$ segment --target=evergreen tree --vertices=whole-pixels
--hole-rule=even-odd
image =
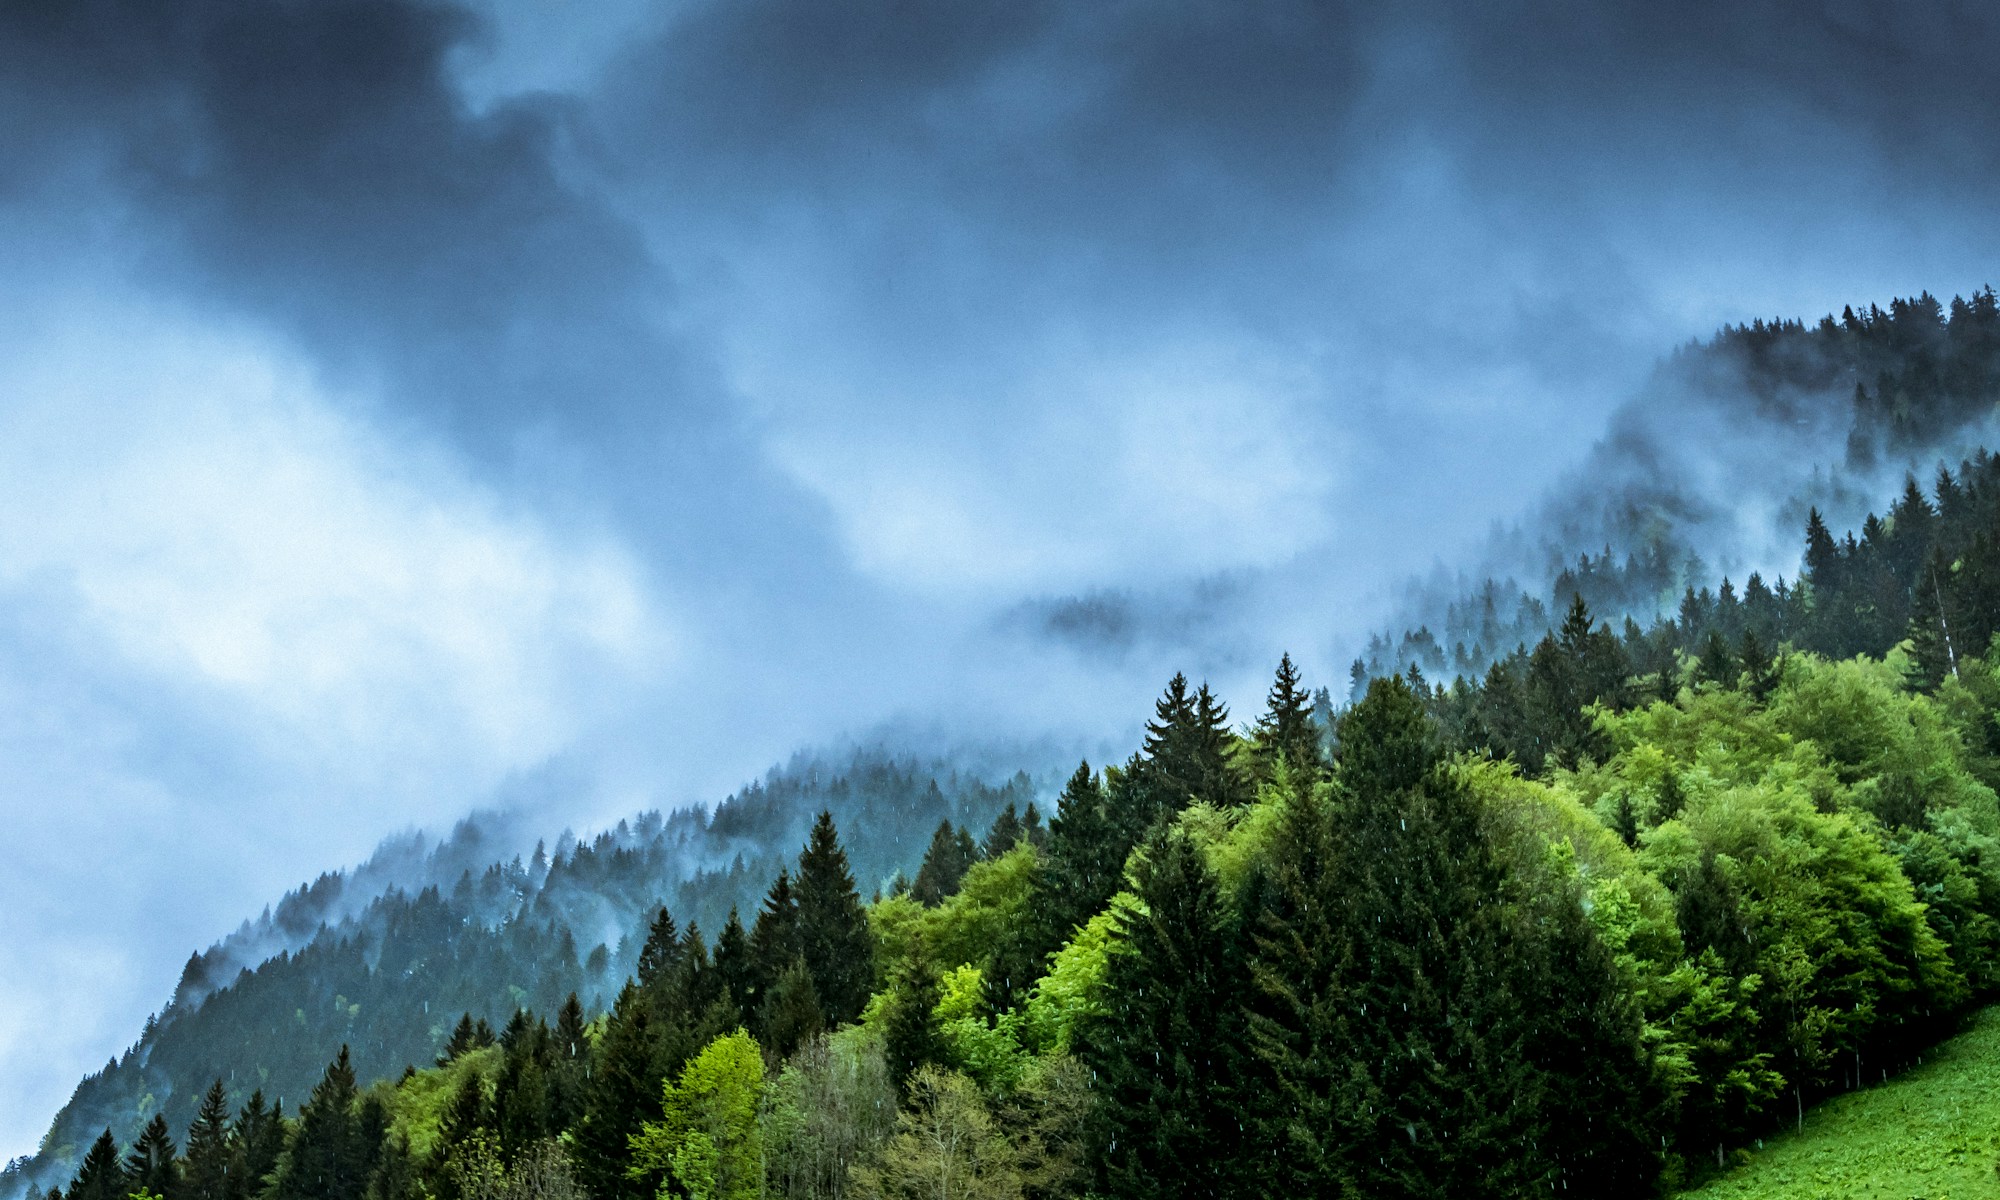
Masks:
[[[641,989],[651,988],[671,972],[677,964],[682,947],[680,935],[675,921],[668,909],[662,905],[657,911],[651,923],[637,963],[636,979]]]
[[[1105,966],[1106,1015],[1087,1022],[1081,1036],[1083,1057],[1096,1074],[1100,1126],[1096,1142],[1104,1185],[1110,1195],[1129,1197],[1218,1197],[1239,1195],[1248,1183],[1239,1153],[1242,1130],[1235,1114],[1240,1104],[1243,972],[1218,885],[1191,841],[1179,831],[1161,831],[1148,844],[1139,882],[1142,907],[1120,912],[1117,947]]]
[[[750,934],[750,957],[754,982],[753,994],[745,1003],[745,1008],[753,1011],[761,1009],[780,976],[799,958],[801,951],[798,927],[798,908],[789,870],[781,868],[768,893]],[[769,1046],[769,1039],[762,1036],[760,1031],[760,1041]]]
[[[282,1101],[267,1108],[261,1090],[254,1090],[249,1100],[237,1115],[232,1133],[240,1156],[240,1167],[233,1184],[233,1195],[238,1200],[262,1195],[277,1167],[285,1147],[287,1126]]]
[[[1720,630],[1712,630],[1706,637],[1701,656],[1697,665],[1697,676],[1702,680],[1727,689],[1733,689],[1738,677],[1737,664]]]
[[[667,1073],[658,1066],[650,1008],[634,983],[627,982],[616,1001],[594,1053],[582,1119],[574,1132],[577,1151],[575,1158],[583,1184],[593,1200],[652,1200],[626,1174],[631,1139],[646,1121],[659,1118],[661,1107],[661,1081]]]
[[[1000,857],[1009,851],[1027,835],[1027,828],[1017,813],[1015,804],[1010,801],[996,818],[985,837],[981,847],[981,855],[988,859]]]
[[[883,1020],[883,1051],[893,1086],[900,1093],[913,1073],[922,1066],[945,1061],[945,1048],[935,1010],[940,998],[940,985],[935,969],[919,949],[900,963]]]
[[[1036,961],[1068,940],[1074,929],[1094,916],[1121,886],[1123,869],[1131,844],[1110,817],[1102,786],[1085,761],[1066,783],[1051,827],[1043,887],[1038,892],[1028,923],[1038,932],[1032,960]]]
[[[492,1124],[484,1080],[478,1073],[469,1071],[462,1076],[440,1119],[438,1160],[442,1160],[455,1147],[470,1140],[474,1135]]]
[[[1501,1197],[1570,1189],[1585,1195],[1647,1195],[1660,1164],[1646,1140],[1656,1103],[1638,1014],[1608,951],[1597,941],[1572,886],[1550,874],[1513,887],[1475,800],[1439,755],[1419,701],[1400,680],[1378,680],[1343,721],[1337,794],[1320,833],[1304,817],[1286,839],[1260,919],[1254,973],[1260,991],[1256,1044],[1279,1099],[1267,1112],[1291,1188],[1315,1195],[1344,1190],[1372,1197]]]
[[[444,1048],[435,1060],[437,1066],[442,1067],[447,1065],[476,1046],[474,1021],[471,1013],[467,1011],[462,1016],[449,1037]]]
[[[230,1122],[223,1083],[218,1077],[207,1091],[197,1116],[189,1129],[182,1186],[185,1200],[233,1200],[231,1170],[238,1151],[231,1137]]]
[[[874,987],[874,939],[844,852],[839,843],[830,812],[821,811],[798,862],[797,902],[799,951],[808,970],[828,1029],[858,1018]]]
[[[1257,724],[1255,747],[1260,776],[1267,781],[1276,778],[1280,762],[1293,787],[1309,788],[1319,774],[1321,736],[1314,720],[1310,695],[1303,687],[1298,671],[1287,653],[1282,655],[1268,696],[1266,712]]]
[[[343,1046],[300,1111],[299,1119],[271,1181],[268,1200],[362,1200],[375,1148],[364,1145],[357,1106],[358,1092],[347,1046]]]
[[[715,948],[714,963],[722,988],[735,1012],[735,1024],[746,1024],[753,1012],[757,989],[754,958],[750,938],[742,924],[736,907],[732,905]]]
[[[144,1190],[167,1200],[178,1200],[180,1194],[181,1172],[177,1148],[172,1138],[163,1113],[156,1113],[143,1128],[126,1159],[126,1173],[128,1185],[132,1191]]]
[[[64,1193],[73,1200],[126,1200],[131,1184],[110,1129],[106,1128],[86,1153],[75,1176]]]
[[[550,1127],[557,1132],[573,1130],[581,1120],[590,1076],[591,1044],[586,1032],[587,1021],[576,993],[571,992],[560,1010],[552,1039],[553,1066],[550,1071],[548,1085]]]
[[[825,1029],[825,1004],[818,994],[814,979],[804,960],[800,957],[781,975],[767,997],[760,1013],[760,1025],[765,1031],[766,1043],[780,1058],[788,1056],[807,1040]]]
[[[911,889],[912,896],[927,907],[935,907],[957,892],[966,873],[977,859],[978,852],[969,834],[964,829],[956,829],[948,820],[938,825]]]

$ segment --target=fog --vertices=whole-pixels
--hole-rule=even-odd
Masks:
[[[797,748],[876,728],[934,729],[956,741],[1126,736],[1173,668],[1213,677],[1244,712],[1281,649],[1336,687],[1359,638],[1395,616],[1410,575],[1489,561],[1494,522],[1537,522],[1594,485],[1591,463],[1699,474],[1713,492],[1756,463],[1717,414],[1618,413],[1662,354],[1725,323],[1977,288],[1995,276],[1996,18],[1981,6],[1440,4],[661,3],[3,0],[0,15],[0,800],[14,865],[0,881],[0,1153],[29,1152],[76,1079],[128,1044],[187,958],[295,883],[362,856],[385,835],[523,796],[551,834],[649,806],[711,801]],[[1716,558],[1783,559],[1762,507],[1732,525]],[[1787,451],[1801,471],[1837,432]]]

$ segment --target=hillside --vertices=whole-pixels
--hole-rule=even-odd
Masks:
[[[794,762],[705,812],[647,813],[587,840],[540,842],[493,818],[471,819],[440,845],[400,839],[350,874],[329,873],[189,963],[172,1000],[127,1052],[81,1083],[35,1158],[9,1167],[0,1195],[60,1189],[64,1200],[119,1200],[141,1186],[168,1200],[644,1200],[655,1195],[904,1196],[929,1172],[988,1171],[995,1196],[1313,1194],[1351,1185],[1373,1195],[1651,1194],[1692,1185],[1799,1114],[1929,1058],[1962,1016],[2000,993],[2000,463],[1983,449],[1887,490],[1851,529],[1800,503],[1791,579],[1701,577],[1677,566],[1678,603],[1650,612],[1614,589],[1599,612],[1578,585],[1491,628],[1447,686],[1417,664],[1358,666],[1344,707],[1282,659],[1260,712],[1175,674],[1129,758],[1067,772],[985,779],[952,763],[872,751]],[[1856,459],[1959,432],[1991,410],[1993,378],[1963,373],[1900,407],[1880,438],[1847,438]],[[1951,315],[1913,303],[1848,323],[1877,358],[1922,319],[1969,343],[1993,321],[1990,292]],[[1750,333],[1734,331],[1674,361],[1685,372],[1710,357],[1740,377]],[[969,1163],[939,1162],[918,1131],[928,1123],[979,1149]],[[1780,327],[1775,343],[1840,334]]]
[[[1976,1200],[2000,1194],[2000,1008],[1980,1012],[1967,1031],[1933,1048],[1919,1065],[1875,1087],[1828,1101],[1805,1114],[1801,1130],[1778,1133],[1742,1156],[1747,1161],[1690,1195],[1690,1200],[1815,1200],[1832,1195],[1848,1200],[1906,1200],[1913,1196]]]

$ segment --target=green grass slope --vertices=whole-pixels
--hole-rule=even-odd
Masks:
[[[1829,1101],[1807,1113],[1802,1130],[1771,1138],[1737,1167],[1697,1191],[1684,1194],[1683,1200],[1976,1200],[2000,1200],[2000,1176],[1994,1167],[2000,1152],[2000,1005],[1981,1011],[1967,1031],[1926,1055],[1922,1065],[1881,1085]]]

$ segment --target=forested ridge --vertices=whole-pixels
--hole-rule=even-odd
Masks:
[[[1729,580],[1587,559],[1540,615],[1474,595],[1464,603],[1480,652],[1358,664],[1340,705],[1283,659],[1259,712],[1238,717],[1205,685],[1175,675],[1128,759],[1074,768],[1043,821],[1028,776],[997,786],[865,755],[839,771],[800,765],[704,815],[674,814],[476,870],[477,846],[448,842],[425,859],[437,881],[343,906],[339,876],[302,890],[238,938],[295,943],[229,979],[226,949],[192,960],[175,1003],[127,1055],[84,1083],[31,1170],[46,1200],[571,1200],[778,1196],[1644,1196],[1692,1185],[1824,1098],[1894,1076],[2000,986],[2000,463],[1982,451],[1909,481],[1879,514],[1840,530],[1807,505],[1797,578]],[[1879,368],[1855,393],[1849,457],[1903,454],[1991,411],[1996,365],[1992,292],[1968,302],[1726,332],[1719,344],[1804,380],[1751,398],[1777,406],[1824,387],[1830,345]]]

